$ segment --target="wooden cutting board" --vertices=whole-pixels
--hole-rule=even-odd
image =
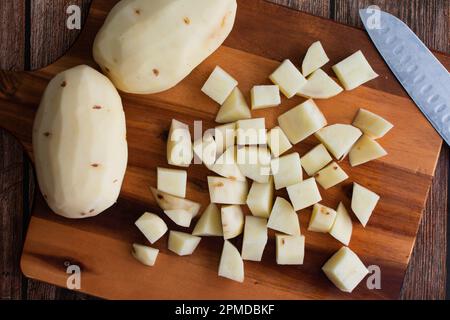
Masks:
[[[442,141],[395,79],[363,31],[258,0],[240,0],[234,30],[223,46],[197,68],[181,84],[166,92],[154,95],[140,95],[122,94],[127,121],[129,152],[129,163],[121,195],[116,205],[95,218],[74,221],[62,218],[52,213],[38,192],[23,251],[21,267],[26,276],[65,287],[68,275],[66,269],[67,262],[81,266],[81,291],[104,298],[146,299],[344,299],[397,298],[401,287],[438,157]],[[218,107],[200,92],[200,88],[216,64],[221,66],[239,80],[239,86],[247,96],[252,85],[268,83],[267,77],[283,59],[289,58],[298,65],[310,43],[321,40],[332,62],[324,70],[331,74],[331,66],[358,50],[362,50],[380,77],[364,86],[331,99],[316,101],[330,123],[350,123],[359,107],[364,107],[390,120],[396,127],[380,142],[390,154],[377,161],[351,169],[346,159],[341,165],[351,178],[344,183],[327,191],[321,189],[323,204],[334,207],[342,200],[349,209],[352,181],[356,181],[381,195],[381,199],[367,227],[363,228],[354,217],[354,231],[350,246],[366,264],[379,266],[381,271],[381,290],[368,290],[364,280],[352,294],[342,293],[331,284],[319,268],[341,245],[330,236],[306,231],[311,209],[300,210],[299,217],[306,240],[306,253],[304,266],[277,266],[275,260],[275,244],[272,232],[261,263],[245,262],[246,281],[241,284],[216,276],[223,240],[218,238],[204,238],[192,256],[179,257],[167,250],[167,234],[154,245],[161,250],[156,265],[151,268],[139,264],[129,255],[132,242],[146,242],[133,223],[145,211],[162,213],[151,196],[149,186],[156,186],[156,166],[166,166],[165,141],[172,117],[192,125],[195,120],[203,121],[204,130],[215,126],[214,119]],[[48,67],[32,72],[2,74],[0,100],[0,125],[19,138],[32,158],[31,139],[33,119],[42,94],[49,80],[57,73],[79,64],[96,66],[91,56],[91,46],[96,33],[115,1],[94,0],[88,20],[80,37],[66,55]],[[209,200],[206,178],[211,173],[201,165],[192,165],[188,171],[188,198],[202,203],[204,209]],[[275,126],[278,115],[304,101],[296,97],[284,101],[281,107],[252,112],[254,117],[265,117],[268,129]],[[318,143],[313,136],[293,148],[302,155]],[[450,57],[437,53],[438,58],[449,68]],[[169,221],[164,217],[170,229],[183,230]],[[240,248],[241,242],[239,238],[232,241]],[[287,196],[284,190],[280,195]]]

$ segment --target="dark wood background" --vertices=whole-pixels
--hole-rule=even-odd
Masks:
[[[0,244],[0,299],[92,299],[93,297],[24,278],[20,272],[19,263],[22,243],[24,238],[34,191],[34,174],[30,163],[19,144],[7,133],[0,129],[0,231],[2,238]],[[66,9],[68,5],[75,4],[81,7],[83,22],[88,13],[90,0],[16,0],[18,1],[0,1],[0,69],[7,70],[35,69],[49,64],[66,51],[77,38],[79,30],[68,30],[65,26],[67,16]],[[447,231],[449,160],[449,147],[443,146],[437,169],[412,257],[407,272],[401,296],[402,299],[446,299],[447,249]],[[394,14],[407,23],[430,48],[447,53],[450,52],[449,31],[450,0],[269,0],[297,9],[353,26],[361,27],[357,10],[371,4],[377,4],[384,10]]]

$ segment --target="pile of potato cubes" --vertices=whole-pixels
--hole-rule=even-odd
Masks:
[[[221,123],[212,133],[205,133],[201,139],[192,142],[188,125],[173,119],[167,145],[167,161],[171,166],[188,167],[195,155],[214,175],[208,176],[210,203],[196,223],[192,233],[169,231],[168,249],[181,256],[192,254],[203,237],[216,236],[225,239],[218,271],[219,276],[240,282],[244,281],[244,260],[260,261],[268,240],[268,228],[276,231],[276,263],[282,265],[302,265],[305,257],[305,237],[301,232],[297,211],[312,207],[308,231],[327,233],[345,245],[324,264],[322,271],[342,291],[351,292],[369,272],[358,256],[348,247],[352,233],[352,220],[342,201],[335,210],[320,204],[322,198],[317,184],[327,190],[348,179],[348,175],[337,163],[348,155],[351,166],[357,166],[379,158],[388,154],[376,140],[384,136],[394,125],[366,109],[360,109],[352,124],[329,124],[313,99],[326,99],[336,96],[344,90],[351,90],[377,77],[361,51],[357,52],[334,66],[333,69],[339,79],[340,85],[321,69],[329,60],[320,42],[314,42],[307,52],[300,72],[290,60],[286,60],[268,77],[274,85],[256,85],[251,90],[251,108],[238,87],[238,81],[217,65],[201,90],[221,106],[216,117],[216,122]],[[167,216],[178,225],[187,228],[200,212],[200,204],[186,199],[187,171],[157,167],[157,188],[150,188],[155,200]],[[366,226],[380,196],[354,181],[351,208],[362,225]],[[281,104],[281,93],[288,99],[296,95],[309,99],[279,116],[277,126],[267,131],[264,118],[251,118],[251,110],[274,107]],[[152,244],[168,231],[167,225],[156,213],[144,213],[135,224]],[[133,244],[133,255],[141,262],[149,266],[154,265],[159,250],[143,245]],[[288,152],[292,147],[313,134],[320,143],[302,156],[295,152]],[[243,234],[241,253],[229,240]],[[289,199],[274,196],[274,190],[287,189]],[[241,205],[247,205],[252,215],[244,215]],[[303,170],[307,173],[308,177],[303,177]]]

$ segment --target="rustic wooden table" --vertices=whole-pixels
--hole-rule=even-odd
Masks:
[[[25,278],[20,272],[19,263],[22,245],[25,234],[35,186],[32,168],[29,160],[16,140],[0,128],[0,232],[1,236],[0,249],[0,299],[94,299],[89,296]],[[36,69],[52,62],[69,48],[80,31],[66,29],[67,7],[74,4],[81,8],[82,22],[86,18],[91,0],[17,0],[0,2],[0,69],[9,70]],[[449,148],[445,145],[442,150],[412,257],[408,268],[400,299],[446,299],[447,230],[449,163]],[[449,31],[450,0],[268,0],[356,27],[361,27],[357,10],[371,4],[376,4],[386,11],[393,13],[407,23],[430,48],[450,54]],[[2,80],[0,76],[0,88],[2,88]]]

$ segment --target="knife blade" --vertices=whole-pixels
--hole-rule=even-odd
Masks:
[[[405,23],[391,14],[370,7],[360,10],[360,17],[371,39],[381,55],[395,76],[421,111],[447,144],[450,146],[450,75],[448,71]]]

